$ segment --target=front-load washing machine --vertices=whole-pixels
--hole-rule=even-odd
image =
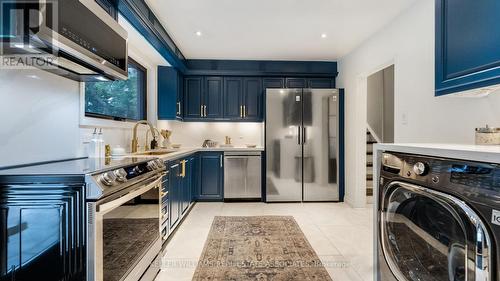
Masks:
[[[498,255],[500,251],[500,165],[389,152],[384,152],[381,158],[378,187],[377,214],[377,258],[376,265],[378,281],[500,281],[500,264]]]

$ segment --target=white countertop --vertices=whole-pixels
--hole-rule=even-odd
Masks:
[[[378,151],[388,151],[399,152],[422,155],[441,157],[484,162],[491,163],[496,163],[500,164],[500,145],[473,145],[451,144],[421,143],[400,143],[396,144],[375,144],[374,149]]]
[[[145,157],[158,158],[163,160],[167,160],[174,159],[187,155],[197,152],[209,151],[220,152],[230,151],[253,152],[257,151],[259,152],[264,151],[264,147],[247,148],[249,147],[240,147],[234,146],[236,147],[214,147],[210,148],[194,147],[182,147],[173,151],[169,153],[157,155],[144,155],[140,152],[135,154],[129,154],[124,157]]]

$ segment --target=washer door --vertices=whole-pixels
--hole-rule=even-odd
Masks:
[[[489,250],[491,243],[487,230],[477,214],[462,201],[450,195],[422,187],[401,182],[392,182],[387,186],[381,199],[380,226],[380,240],[386,261],[398,281],[491,281],[490,267],[491,261]]]

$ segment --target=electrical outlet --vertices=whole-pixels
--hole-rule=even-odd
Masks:
[[[401,121],[402,125],[408,125],[408,117],[406,113],[403,113],[401,116]]]

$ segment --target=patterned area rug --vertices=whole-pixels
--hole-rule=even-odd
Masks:
[[[332,280],[294,219],[289,216],[256,216],[252,217],[215,217],[196,271],[192,281],[314,281],[328,281]]]

